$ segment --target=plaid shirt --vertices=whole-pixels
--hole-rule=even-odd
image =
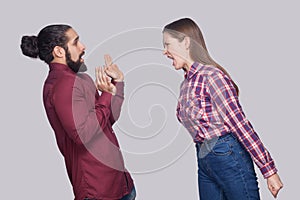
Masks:
[[[177,117],[179,120],[187,129],[192,136],[195,142],[201,142],[232,132],[246,149],[247,150],[265,178],[270,176],[277,172],[274,162],[269,153],[262,143],[257,134],[254,130],[251,124],[246,118],[238,99],[238,96],[230,78],[217,68],[212,66],[201,65],[197,63],[194,63],[189,71],[185,74],[185,78],[181,85],[177,109]]]

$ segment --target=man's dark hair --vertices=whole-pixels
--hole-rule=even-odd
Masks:
[[[59,24],[57,25],[51,25],[47,26],[40,31],[38,35],[39,36],[23,36],[21,41],[21,45],[22,52],[23,54],[32,58],[36,58],[38,57],[42,60],[49,64],[54,58],[52,54],[52,52],[55,46],[59,46],[63,48],[67,51],[67,45],[68,39],[66,35],[66,31],[73,27],[66,25]]]

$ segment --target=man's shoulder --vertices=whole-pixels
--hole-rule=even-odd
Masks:
[[[73,85],[76,78],[76,76],[72,74],[64,73],[66,74],[64,74],[58,79],[57,84],[72,85]]]
[[[92,81],[93,82],[92,78],[86,73],[77,73],[77,75],[76,76],[87,81]]]
[[[55,90],[62,90],[72,89],[75,83],[76,76],[72,74],[66,73],[52,73],[50,72],[46,80],[45,81],[44,87],[48,87],[47,86]]]
[[[84,73],[80,73],[74,74],[66,73],[52,74],[50,73],[47,78],[45,82],[45,86],[51,86],[55,92],[64,93],[71,91],[73,91],[75,88],[81,90],[85,90],[85,88],[94,87],[94,83],[92,79],[88,74]]]

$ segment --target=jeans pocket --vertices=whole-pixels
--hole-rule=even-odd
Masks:
[[[217,142],[213,148],[212,149],[212,153],[217,156],[226,156],[231,154],[232,152],[231,146],[226,142]]]

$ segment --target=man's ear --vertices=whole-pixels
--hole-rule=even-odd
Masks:
[[[184,44],[186,49],[188,50],[190,47],[190,37],[187,37],[187,35],[184,39]]]
[[[66,53],[64,49],[65,48],[63,48],[59,46],[55,46],[53,50],[53,56],[57,58],[61,58],[65,57],[65,53]]]

